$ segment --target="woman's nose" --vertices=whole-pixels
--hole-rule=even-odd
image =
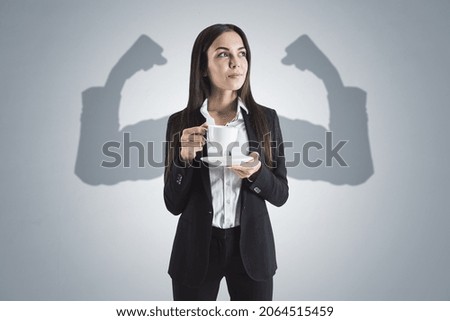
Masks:
[[[238,60],[236,58],[232,57],[230,59],[229,67],[233,69],[239,66]]]

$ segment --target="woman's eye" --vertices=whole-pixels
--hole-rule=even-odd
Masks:
[[[222,52],[218,54],[218,57],[226,57],[229,55],[225,52]]]
[[[240,56],[245,57],[246,57],[246,53],[247,52],[243,51],[241,53],[240,51]]]

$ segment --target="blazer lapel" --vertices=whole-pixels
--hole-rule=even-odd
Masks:
[[[246,130],[249,142],[249,151],[252,152],[257,152],[260,156],[260,158],[264,157],[261,152],[261,148],[260,143],[256,135],[256,133],[253,127],[251,122],[250,117],[247,113],[243,108],[241,108],[241,112],[243,116]]]

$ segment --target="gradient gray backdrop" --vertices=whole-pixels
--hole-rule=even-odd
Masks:
[[[112,67],[141,34],[145,34],[161,46],[168,63],[138,73],[128,80],[122,91],[120,110],[121,126],[168,115],[186,106],[190,53],[195,36],[205,27],[216,22],[233,22],[246,30],[253,52],[252,79],[254,95],[259,102],[276,108],[279,114],[292,119],[303,119],[327,127],[329,114],[324,84],[312,74],[281,63],[286,47],[304,33],[308,35],[337,68],[346,86],[358,87],[366,91],[370,144],[375,173],[363,184],[352,186],[290,178],[290,199],[284,207],[269,209],[274,229],[279,268],[275,277],[274,300],[450,300],[450,280],[449,155],[447,125],[449,120],[450,46],[450,3],[446,1],[227,1],[10,1],[0,0],[1,197],[0,208],[0,300],[171,300],[171,280],[166,272],[177,219],[165,210],[162,195],[162,176],[149,180],[128,181],[110,186],[92,186],[82,182],[74,173],[80,131],[81,93],[90,87],[103,86]],[[228,299],[224,282],[219,299]]]

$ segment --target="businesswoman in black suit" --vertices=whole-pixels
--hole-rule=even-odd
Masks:
[[[236,26],[228,24],[216,24],[205,29],[198,36],[193,47],[191,62],[189,97],[187,107],[169,118],[167,128],[166,165],[164,179],[164,198],[167,209],[174,215],[181,214],[178,223],[169,266],[169,273],[172,279],[174,300],[216,300],[221,279],[225,276],[231,300],[272,300],[273,284],[272,279],[277,267],[273,234],[266,204],[266,200],[276,206],[284,205],[288,197],[288,189],[282,137],[278,117],[275,110],[257,104],[253,98],[250,87],[250,68],[251,56],[248,41],[243,31]],[[205,138],[208,126],[214,124],[238,128],[238,146],[245,146],[245,152],[253,158],[246,163],[229,167],[211,166],[199,159],[208,154]]]

